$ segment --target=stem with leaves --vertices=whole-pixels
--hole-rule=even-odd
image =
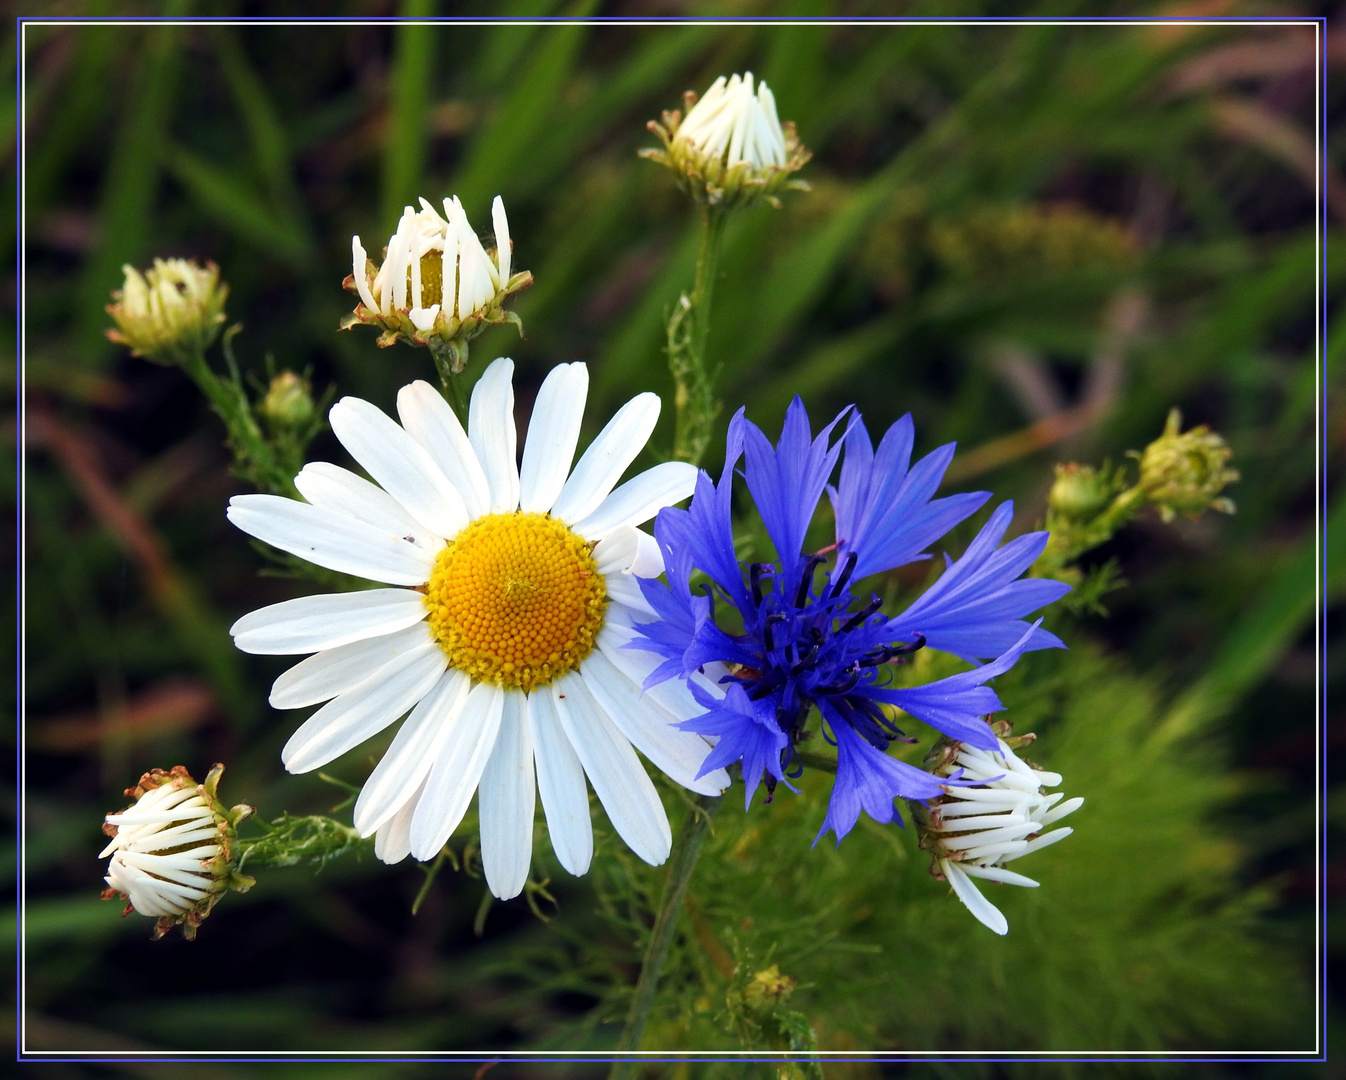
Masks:
[[[691,294],[683,294],[668,321],[666,346],[670,370],[674,380],[676,417],[673,455],[675,459],[699,464],[710,438],[711,427],[720,408],[714,389],[714,372],[707,370],[705,353],[710,324],[710,314],[714,283],[728,211],[720,207],[702,203],[698,208],[700,234],[695,279]]]
[[[640,973],[623,1031],[617,1046],[618,1053],[638,1050],[665,960],[671,945],[684,898],[712,817],[720,802],[720,797],[694,796],[688,816],[677,836],[670,858],[663,896],[648,941]],[[624,1080],[634,1074],[638,1060],[628,1058],[614,1061],[608,1080]]]
[[[180,352],[176,361],[195,383],[224,423],[238,472],[264,492],[298,496],[292,480],[303,464],[303,455],[309,441],[322,424],[319,419],[305,426],[305,430],[288,432],[289,437],[269,439],[248,396],[232,348],[232,338],[242,327],[237,324],[226,331],[221,341],[228,374],[223,377],[217,375],[207,361],[204,351]]]

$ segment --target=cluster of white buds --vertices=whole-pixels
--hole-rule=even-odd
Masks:
[[[143,775],[137,785],[124,792],[136,802],[123,812],[106,815],[104,831],[112,840],[98,857],[111,857],[105,879],[109,887],[102,892],[103,899],[120,896],[128,901],[123,916],[133,911],[157,920],[154,937],[160,937],[179,924],[189,940],[225,890],[246,891],[255,881],[238,871],[232,849],[237,824],[254,810],[244,804],[225,810],[215,794],[224,766],[217,764],[199,785],[182,765],[167,772],[157,768]]]
[[[1034,741],[1035,735],[1011,736],[1005,721],[993,726],[998,736],[998,751],[984,751],[956,741],[940,740],[925,765],[937,775],[949,777],[962,769],[961,782],[970,786],[947,786],[944,795],[928,804],[913,803],[914,813],[921,835],[921,846],[934,856],[931,871],[936,878],[948,881],[957,896],[979,921],[1001,936],[1009,932],[1006,917],[980,893],[972,879],[977,878],[1005,884],[1036,887],[1039,882],[1004,868],[1004,864],[1064,839],[1074,831],[1068,826],[1046,832],[1047,828],[1083,805],[1083,797],[1063,801],[1063,793],[1046,794],[1042,789],[1061,785],[1061,775],[1041,770],[1017,757],[1014,748]]]
[[[228,291],[227,285],[220,283],[218,267],[208,261],[204,267],[185,259],[156,259],[153,266],[143,274],[130,265],[122,267],[125,277],[122,289],[113,292],[114,303],[105,308],[118,326],[105,332],[110,339],[128,346],[133,354],[163,363],[175,363],[199,357],[213,341],[225,319],[224,304]]]
[[[774,97],[764,81],[755,90],[751,71],[741,76],[719,77],[699,100],[690,92],[684,96],[688,110],[684,119],[678,111],[663,113],[662,123],[651,121],[647,127],[661,138],[665,150],[642,150],[640,154],[669,167],[698,202],[729,206],[761,200],[779,207],[778,192],[786,188],[807,188],[806,183],[788,178],[808,161],[812,154],[799,142],[793,124],[779,122]]]
[[[387,348],[399,340],[426,346],[456,374],[466,365],[468,342],[488,325],[508,321],[522,328],[517,315],[503,310],[504,299],[533,283],[531,272],[511,273],[511,240],[502,199],[495,197],[492,208],[496,250],[489,254],[471,227],[458,197],[443,200],[443,217],[422,197],[419,212],[408,206],[386,248],[382,266],[374,267],[357,235],[352,239],[353,271],[342,284],[361,299],[353,312],[341,321],[342,330],[362,323],[382,329],[376,344]]]

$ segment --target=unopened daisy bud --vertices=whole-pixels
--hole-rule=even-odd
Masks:
[[[755,973],[748,981],[743,991],[743,1003],[750,1008],[767,1009],[789,997],[797,986],[797,980],[781,972],[775,963]]]
[[[98,857],[110,857],[103,900],[119,895],[128,901],[122,915],[134,911],[157,920],[154,937],[160,937],[178,924],[189,940],[225,890],[247,891],[255,880],[239,872],[232,849],[237,824],[254,810],[244,804],[226,810],[215,794],[224,766],[217,764],[199,785],[183,766],[149,772],[124,793],[136,802],[121,813],[107,814],[104,831],[112,840]]]
[[[1055,480],[1048,494],[1048,506],[1053,512],[1073,521],[1087,522],[1105,509],[1120,490],[1116,475],[1106,467],[1102,470],[1074,463],[1057,464],[1055,471]]]
[[[312,397],[311,386],[308,380],[290,371],[284,371],[274,377],[257,407],[259,414],[272,431],[304,430],[312,426],[316,413],[316,407]]]
[[[1235,509],[1232,500],[1218,496],[1226,485],[1239,479],[1239,472],[1226,466],[1233,453],[1221,436],[1202,425],[1180,434],[1181,414],[1177,408],[1170,410],[1163,435],[1148,446],[1140,456],[1140,486],[1151,503],[1157,507],[1164,521],[1171,521],[1178,513],[1194,518],[1209,509],[1231,514]]]
[[[498,195],[492,205],[494,249],[489,253],[471,227],[457,197],[443,200],[443,217],[423,198],[418,212],[408,205],[378,267],[369,259],[358,235],[352,239],[353,271],[342,285],[360,298],[355,310],[341,321],[342,330],[362,323],[382,329],[376,344],[388,348],[398,340],[429,347],[442,367],[457,375],[467,363],[469,341],[489,325],[509,321],[523,331],[519,316],[502,308],[506,298],[533,283],[529,271],[512,273],[510,236],[503,202]]]
[[[134,354],[162,363],[175,363],[198,356],[213,342],[225,317],[223,309],[229,287],[219,281],[219,272],[215,264],[207,262],[204,267],[185,259],[156,259],[153,266],[143,274],[129,265],[123,267],[125,279],[122,289],[113,292],[114,303],[105,308],[118,326],[105,332],[110,339],[128,346]]]
[[[696,202],[729,207],[761,200],[779,208],[778,192],[788,188],[807,189],[807,184],[789,177],[808,161],[812,154],[798,140],[793,123],[778,121],[774,97],[764,81],[755,88],[751,72],[729,78],[719,77],[699,100],[691,92],[685,95],[687,110],[685,118],[676,110],[662,114],[662,123],[652,121],[646,126],[663,141],[664,150],[641,150],[641,155],[669,167]]]
[[[925,765],[937,775],[949,777],[961,768],[961,786],[949,785],[941,798],[913,805],[923,848],[933,853],[932,876],[948,881],[957,896],[979,921],[1001,936],[1009,932],[1006,917],[980,893],[973,879],[1037,888],[1039,882],[1004,868],[1005,864],[1065,838],[1073,831],[1069,826],[1048,831],[1048,827],[1078,809],[1085,801],[1078,797],[1063,801],[1063,793],[1046,794],[1042,789],[1061,785],[1062,776],[1038,769],[1018,757],[1014,748],[1032,742],[1033,736],[1010,737],[1007,723],[993,724],[998,736],[998,751],[985,751],[957,741],[940,740]]]

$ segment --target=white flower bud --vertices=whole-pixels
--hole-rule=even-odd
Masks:
[[[437,356],[446,355],[455,373],[466,363],[467,343],[488,325],[508,321],[520,325],[517,316],[502,309],[505,298],[533,283],[530,272],[512,274],[511,242],[503,203],[497,195],[491,207],[496,249],[489,253],[471,227],[457,197],[443,200],[443,216],[423,198],[418,211],[406,206],[394,235],[389,240],[382,265],[375,268],[358,236],[352,239],[353,271],[342,285],[359,296],[360,303],[341,323],[342,330],[362,323],[382,329],[377,345],[387,348],[399,340],[429,347]]]
[[[754,92],[753,74],[719,77],[699,100],[692,94],[685,95],[689,107],[685,119],[676,111],[663,114],[662,123],[652,122],[647,126],[664,142],[664,151],[644,150],[640,153],[672,169],[681,183],[698,202],[729,207],[761,200],[778,206],[777,192],[787,188],[803,188],[808,185],[788,178],[808,161],[812,154],[798,141],[793,124],[781,124],[777,115],[774,97],[763,81]]]
[[[978,891],[973,878],[1035,888],[1039,882],[1004,868],[1005,864],[1068,837],[1072,828],[1047,829],[1084,804],[1082,797],[1062,801],[1063,793],[1046,794],[1042,789],[1061,785],[1062,776],[1038,769],[1021,760],[1003,736],[996,751],[984,751],[959,742],[943,742],[936,752],[931,770],[938,775],[952,776],[961,768],[961,782],[973,781],[970,786],[949,785],[944,796],[927,804],[913,804],[923,846],[935,856],[931,874],[948,881],[956,895],[978,920],[999,935],[1008,933],[1006,917]],[[1030,734],[1011,740],[1018,745],[1033,740]],[[1008,733],[1008,725],[997,724],[1003,735]]]
[[[98,857],[111,857],[105,879],[109,887],[102,893],[105,900],[119,894],[128,901],[124,915],[132,911],[157,920],[155,937],[160,937],[175,925],[181,925],[189,940],[225,889],[246,890],[254,881],[238,872],[230,852],[236,824],[253,811],[244,805],[225,811],[214,793],[224,766],[216,765],[201,785],[180,765],[168,772],[157,769],[143,775],[139,783],[125,792],[137,801],[123,812],[107,815],[104,830],[112,839]]]

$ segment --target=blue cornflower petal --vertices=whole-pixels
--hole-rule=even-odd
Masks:
[[[700,473],[692,501],[685,512],[686,531],[681,534],[695,566],[705,573],[741,608],[748,603],[748,597],[736,557],[731,518],[732,483],[734,470],[743,454],[745,431],[757,429],[744,418],[744,411],[741,407],[731,420],[727,437],[726,456],[719,483],[715,484],[704,470]]]
[[[862,421],[853,422],[844,440],[846,454],[837,487],[828,489],[835,515],[839,565],[853,552],[857,560],[852,572],[856,579],[928,557],[925,548],[980,508],[990,497],[990,492],[976,492],[932,499],[953,456],[956,444],[943,445],[908,469],[915,434],[909,413],[887,430],[875,454]]]
[[[854,693],[881,702],[894,705],[952,738],[985,750],[998,750],[997,738],[984,718],[987,714],[1003,710],[1004,706],[992,689],[984,685],[990,679],[1010,669],[1030,646],[1038,624],[1032,624],[1012,647],[997,659],[980,667],[920,686],[909,688],[884,688],[871,685],[859,688]]]
[[[856,733],[826,701],[820,701],[819,706],[833,733],[838,751],[837,773],[824,824],[813,842],[814,846],[830,828],[835,833],[837,845],[854,826],[862,809],[877,822],[890,823],[897,815],[894,799],[898,797],[921,800],[931,799],[943,794],[942,785],[950,781],[898,760],[876,749]]]
[[[744,438],[746,482],[783,567],[788,588],[795,587],[794,572],[800,559],[804,537],[822,493],[840,455],[842,439],[829,448],[828,439],[832,430],[849,410],[844,410],[813,439],[805,406],[796,395],[788,409],[780,440],[774,451],[766,436],[752,423],[745,424]]]
[[[751,701],[740,684],[729,683],[724,699],[716,698],[693,681],[687,684],[696,699],[708,712],[679,723],[680,728],[715,737],[719,740],[708,756],[698,777],[741,760],[747,810],[765,772],[794,789],[785,778],[781,764],[781,753],[789,740],[775,722],[769,703]]]
[[[1028,533],[996,548],[1013,518],[1013,502],[1004,502],[996,510],[962,557],[949,563],[944,574],[905,611],[890,620],[895,636],[905,640],[921,634],[929,647],[972,661],[997,656],[1012,648],[1029,627],[1023,617],[1070,592],[1070,586],[1060,581],[1033,578],[1016,580],[1038,557],[1047,543],[1047,532]],[[1065,647],[1058,637],[1038,627],[1033,630],[1025,650]]]

